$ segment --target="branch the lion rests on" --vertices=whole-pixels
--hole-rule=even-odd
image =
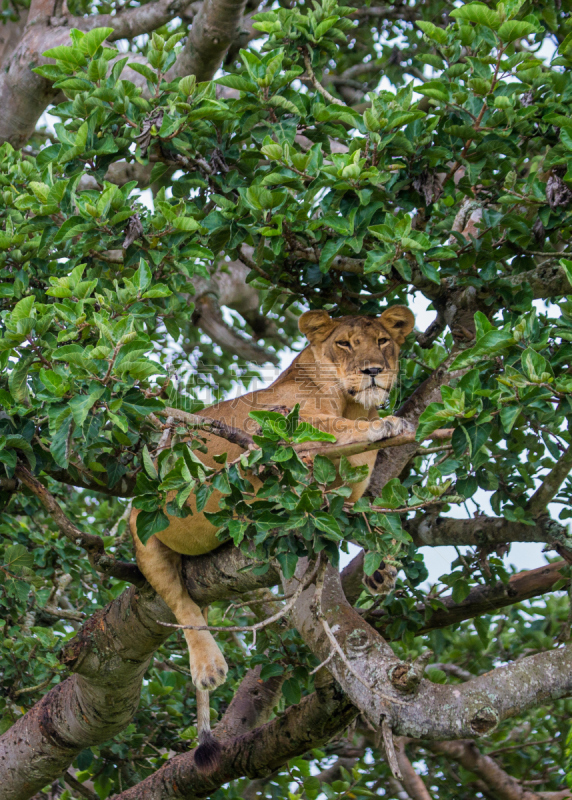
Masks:
[[[248,414],[253,410],[290,410],[299,402],[299,417],[317,428],[334,435],[338,444],[360,442],[367,443],[412,432],[412,425],[393,415],[380,419],[376,409],[386,400],[397,375],[399,348],[414,325],[414,316],[407,307],[393,305],[376,318],[362,316],[331,319],[326,311],[308,311],[300,317],[299,327],[310,343],[270,387],[213,406],[198,413],[251,433],[256,432],[257,424]],[[196,508],[195,499],[192,494],[187,502],[193,513],[185,519],[169,516],[170,527],[151,537],[144,546],[138,537],[136,527],[137,510],[133,510],[130,521],[138,565],[148,581],[169,606],[180,625],[204,626],[204,619],[200,609],[187,593],[181,574],[181,555],[200,555],[211,551],[222,544],[216,536],[217,529]],[[189,649],[191,675],[197,688],[198,728],[200,745],[195,754],[196,765],[206,770],[215,766],[218,745],[210,733],[208,692],[224,682],[228,667],[210,631],[183,629]],[[216,467],[213,456],[227,452],[229,460],[237,458],[243,449],[212,433],[205,433],[208,453],[200,456],[207,466]],[[376,451],[353,455],[349,459],[353,466],[368,465],[371,474],[376,458]],[[353,487],[350,503],[357,501],[368,487],[369,477]],[[220,495],[215,490],[203,511],[217,512]],[[256,476],[248,475],[256,491],[262,484]],[[368,587],[375,590],[370,577]]]

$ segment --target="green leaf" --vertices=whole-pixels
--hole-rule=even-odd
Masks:
[[[27,381],[29,369],[35,357],[32,352],[21,357],[19,362],[13,367],[8,376],[8,386],[10,393],[16,402],[28,406],[30,403]]]
[[[105,386],[96,385],[91,387],[88,395],[76,395],[70,400],[69,404],[74,421],[78,427],[81,427],[85,421],[90,410],[98,399],[101,397],[105,390]]]
[[[445,422],[449,421],[454,417],[445,408],[444,403],[430,403],[420,416],[415,437],[417,441],[421,441],[427,437],[435,430],[443,426]]]
[[[479,339],[474,347],[465,351],[458,356],[451,365],[449,369],[452,370],[461,369],[485,358],[496,355],[515,343],[513,335],[510,331],[500,330],[495,329],[488,332],[480,339]]]
[[[349,460],[344,456],[342,456],[339,466],[339,473],[342,480],[346,483],[355,483],[366,479],[369,473],[369,468],[365,465],[361,465],[354,467]]]
[[[572,290],[572,261],[564,258],[559,260],[559,262],[563,269],[566,275],[569,284]]]
[[[544,380],[543,375],[550,374],[551,370],[545,358],[531,348],[527,348],[524,352],[521,357],[524,372],[528,379],[533,382],[540,382]]]
[[[444,684],[447,682],[447,678],[446,673],[442,670],[429,666],[425,673],[426,676],[431,682],[439,684]]]
[[[30,317],[35,302],[35,298],[33,295],[29,295],[18,302],[12,311],[9,318],[9,325],[11,329],[16,329],[19,321]]]
[[[260,678],[263,682],[269,679],[269,678],[278,676],[284,674],[284,668],[280,663],[274,662],[275,663],[268,664],[263,667],[260,673]]]
[[[321,484],[328,484],[335,480],[336,476],[336,469],[331,460],[319,454],[314,458],[313,471],[314,479]]]
[[[135,62],[129,62],[127,66],[148,80],[149,82],[154,84],[158,82],[159,78],[158,74],[147,65],[145,64],[139,64]]]
[[[162,531],[169,527],[170,523],[168,518],[162,509],[156,509],[152,511],[140,511],[137,517],[137,534],[144,545],[154,534]]]
[[[483,647],[488,647],[489,641],[489,634],[490,624],[483,616],[473,618],[473,623]]]
[[[510,20],[503,23],[498,30],[498,34],[502,41],[507,42],[511,42],[534,33],[538,30],[537,26],[525,21]]]
[[[342,238],[334,240],[328,240],[322,249],[319,262],[319,267],[321,272],[326,273],[329,269],[334,259],[345,244],[345,240]]]
[[[68,442],[71,432],[71,427],[73,423],[73,419],[70,413],[60,422],[50,444],[50,451],[57,465],[67,470],[69,463],[69,453]]]
[[[458,604],[463,602],[470,593],[470,586],[468,581],[464,578],[460,578],[453,583],[452,597],[453,601]]]
[[[290,551],[286,553],[278,553],[277,557],[280,567],[285,579],[288,580],[292,578],[295,572],[298,561],[298,556]]]
[[[73,68],[84,66],[87,64],[85,57],[79,48],[62,45],[53,48],[44,52],[43,56],[64,62],[67,65]]]
[[[22,544],[15,544],[6,548],[4,556],[4,564],[10,572],[17,572],[24,568],[32,568],[34,560],[32,555]]]
[[[142,459],[144,468],[146,472],[152,480],[158,480],[159,477],[148,450],[147,445],[144,446],[142,453]]]
[[[207,484],[202,484],[197,490],[195,494],[195,498],[197,513],[201,513],[204,509],[211,495],[215,488]]]
[[[301,699],[301,688],[299,682],[294,678],[289,678],[284,683],[282,687],[282,692],[288,705],[295,705],[299,703]]]
[[[319,512],[313,515],[314,524],[317,528],[327,534],[335,541],[340,541],[343,537],[342,532],[338,523],[335,518],[331,514],[324,512]]]
[[[302,443],[310,441],[316,441],[335,442],[336,438],[334,435],[320,430],[314,427],[309,423],[303,420],[302,420],[294,431],[293,438],[294,443]]]
[[[450,12],[450,16],[458,20],[469,21],[496,30],[500,25],[501,20],[499,14],[484,4],[479,2],[474,2],[455,9]]]
[[[215,476],[212,481],[212,485],[214,489],[218,490],[221,494],[226,495],[231,495],[231,490],[229,482],[228,475],[226,471],[222,471]]]
[[[36,465],[36,458],[31,445],[23,436],[15,434],[11,435],[7,435],[4,440],[4,448],[9,449],[20,450],[24,452],[32,468],[35,469]]]
[[[520,406],[506,405],[501,407],[500,412],[500,418],[504,431],[508,434],[512,429],[520,414],[521,410]]]
[[[200,224],[192,217],[176,217],[172,222],[173,227],[179,230],[187,232],[192,232],[197,230],[200,228]]]
[[[370,551],[365,554],[364,561],[364,566],[363,568],[364,572],[367,576],[371,576],[379,567],[382,561],[382,557],[380,553]]]
[[[141,293],[145,291],[148,288],[152,281],[153,276],[148,264],[143,258],[141,258],[139,267],[133,277],[133,281]]]
[[[416,21],[416,25],[422,30],[424,34],[441,45],[445,45],[448,39],[448,34],[444,29],[440,28],[428,21]]]
[[[86,33],[82,41],[82,45],[88,54],[93,57],[99,47],[114,31],[114,29],[110,27],[102,27],[100,28],[95,28]]]

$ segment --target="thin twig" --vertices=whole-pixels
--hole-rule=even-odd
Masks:
[[[75,621],[81,622],[85,619],[86,613],[67,610],[58,609],[58,608],[46,605],[41,610],[55,617]]]
[[[37,497],[41,504],[54,521],[60,533],[73,543],[84,548],[88,554],[91,562],[95,568],[107,575],[138,585],[142,585],[145,581],[136,564],[117,560],[106,553],[103,541],[99,536],[82,532],[65,514],[53,495],[22,465],[17,465],[15,473],[16,477]]]
[[[345,107],[345,103],[331,95],[320,83],[316,77],[311,65],[310,57],[305,48],[302,52],[306,71],[310,80],[313,85],[324,97],[327,100],[331,103]]]
[[[99,800],[99,796],[88,787],[83,784],[69,772],[65,772],[63,776],[65,782],[76,792],[82,795],[87,800]]]
[[[311,676],[315,674],[321,669],[327,665],[332,659],[336,653],[335,649],[331,651],[327,658],[323,661],[309,673],[310,675]]]
[[[50,676],[40,683],[34,686],[30,687],[25,687],[21,689],[17,690],[13,692],[13,696],[15,697],[32,692],[41,690],[47,687],[56,673],[52,672]]]

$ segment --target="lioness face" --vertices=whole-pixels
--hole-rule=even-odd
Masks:
[[[310,311],[300,316],[299,329],[308,339],[320,368],[325,368],[322,378],[334,378],[338,388],[347,400],[351,399],[367,409],[383,404],[387,398],[398,373],[398,361],[400,346],[414,325],[414,317],[411,311],[403,306],[392,306],[376,318],[361,316],[331,319],[326,311]]]

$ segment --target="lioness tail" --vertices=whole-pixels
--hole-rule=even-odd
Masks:
[[[210,728],[210,717],[209,694],[209,690],[197,690],[196,694],[197,708],[197,726],[199,745],[195,750],[194,759],[195,764],[200,773],[207,774],[212,772],[219,767],[222,748],[219,742],[213,735]]]

